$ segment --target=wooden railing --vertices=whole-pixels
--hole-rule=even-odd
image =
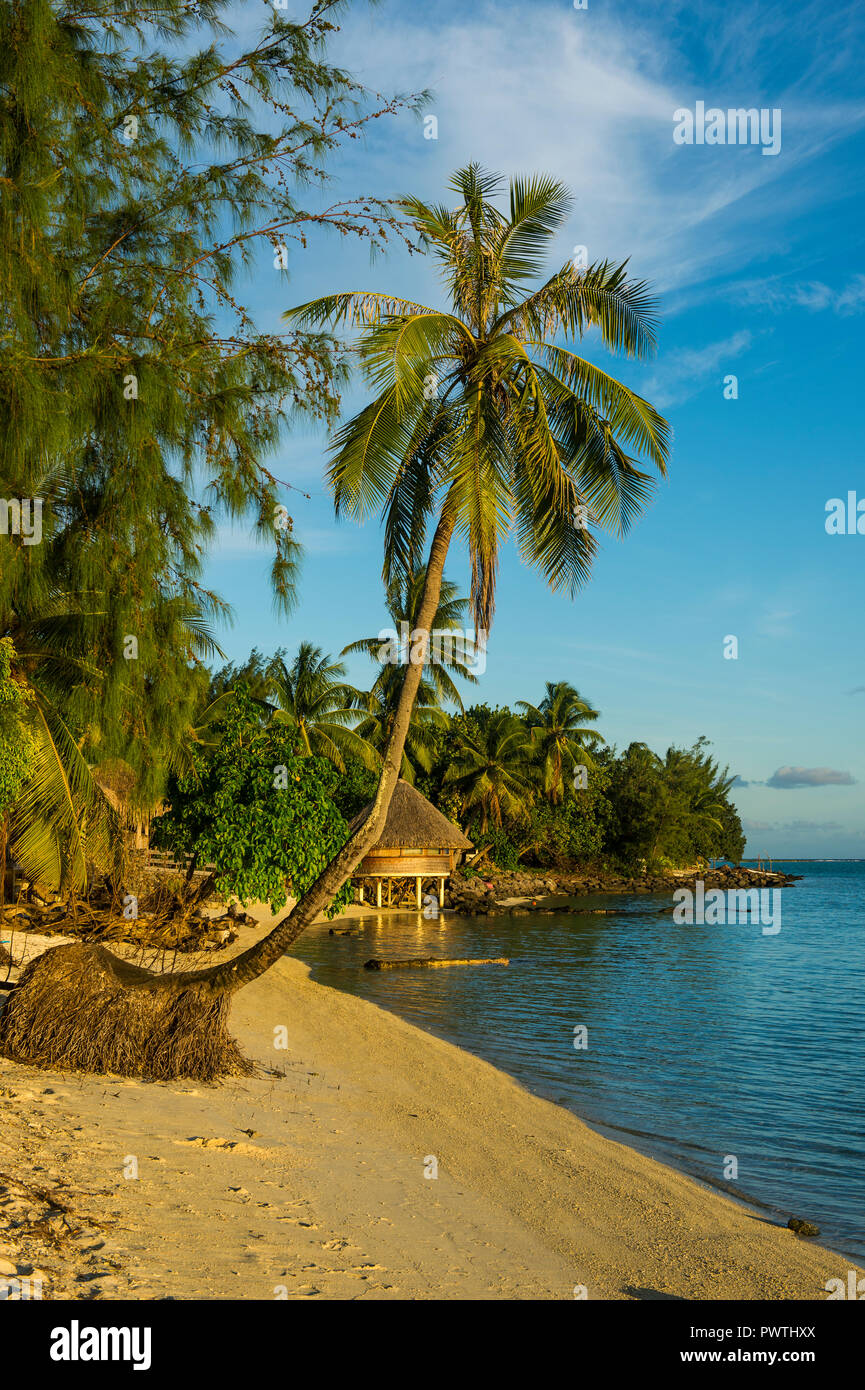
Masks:
[[[173,851],[150,848],[146,852],[146,864],[149,869],[154,869],[158,871],[184,873],[188,872],[191,856],[187,855],[178,857]],[[215,871],[215,864],[202,864],[197,866],[196,873]]]

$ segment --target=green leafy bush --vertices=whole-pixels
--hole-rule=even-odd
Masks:
[[[348,838],[346,822],[333,800],[338,772],[324,759],[297,755],[291,730],[278,722],[262,728],[259,709],[242,686],[233,690],[223,716],[219,741],[215,749],[196,751],[194,771],[178,780],[171,790],[171,809],[155,823],[153,841],[181,856],[192,855],[198,865],[214,864],[214,886],[222,895],[234,895],[243,903],[266,900],[274,913],[284,907],[289,893],[299,899]],[[328,910],[328,917],[336,915],[349,902],[350,885],[343,886]]]

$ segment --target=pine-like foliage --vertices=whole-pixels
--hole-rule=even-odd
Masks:
[[[240,297],[250,272],[278,280],[289,249],[319,224],[379,241],[388,231],[386,211],[370,201],[324,206],[325,161],[336,145],[397,103],[370,104],[351,78],[328,63],[323,45],[340,5],[322,0],[299,22],[262,3],[260,32],[241,41],[230,32],[228,0],[7,0],[0,10],[0,635],[13,638],[21,671],[38,692],[44,755],[38,785],[29,789],[26,825],[37,867],[52,877],[64,845],[36,827],[65,815],[65,841],[101,813],[87,770],[106,756],[122,757],[135,768],[137,802],[153,805],[171,767],[182,765],[205,683],[199,661],[216,650],[210,625],[225,605],[200,583],[203,560],[220,517],[247,518],[272,546],[274,595],[284,608],[293,602],[299,549],[272,458],[287,420],[299,409],[329,420],[335,411],[343,366],[329,336],[315,332],[265,333],[256,328]],[[302,188],[311,190],[311,208],[297,202]],[[84,851],[71,876],[82,880]]]

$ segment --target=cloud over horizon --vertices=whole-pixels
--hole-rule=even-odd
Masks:
[[[774,823],[742,819],[742,825],[746,834],[771,832],[815,834],[844,832],[850,834],[848,829],[835,821],[818,822],[798,819],[786,822]]]
[[[764,785],[778,789],[795,789],[820,786],[845,786],[854,785],[856,780],[850,773],[826,768],[810,768],[785,766],[776,770]]]

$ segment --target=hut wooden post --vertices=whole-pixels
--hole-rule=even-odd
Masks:
[[[420,876],[416,876],[416,904],[418,909],[420,909],[422,905],[422,881]]]
[[[377,890],[377,907],[381,910],[382,904],[382,879],[378,877],[376,886]]]
[[[439,909],[443,908],[445,904],[445,885],[446,881],[445,877],[440,877],[439,902]]]

